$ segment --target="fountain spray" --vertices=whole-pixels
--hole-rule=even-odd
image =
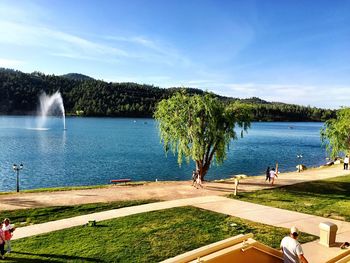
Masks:
[[[50,96],[51,95],[48,95],[44,92],[41,94],[39,99],[40,101],[40,113],[41,119],[39,123],[38,128],[43,128],[46,122],[47,118],[47,117],[53,110],[57,109],[61,112],[62,116],[63,124],[63,129],[66,130],[65,115],[65,111],[62,97],[60,92],[56,91],[55,93]]]

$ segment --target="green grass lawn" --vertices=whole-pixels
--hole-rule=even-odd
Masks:
[[[133,201],[120,201],[104,203],[100,203],[86,204],[70,206],[58,206],[41,208],[23,209],[3,211],[0,211],[0,219],[6,218],[10,218],[11,222],[17,226],[24,226],[30,224],[36,224],[66,218],[98,212],[125,207],[133,206],[138,205],[155,202],[159,200],[137,200]]]
[[[262,190],[254,192],[241,193],[236,197],[232,195],[229,197],[236,198],[241,200],[290,210],[341,220],[350,221],[350,175],[323,180],[301,183],[289,186],[267,190]]]
[[[81,226],[54,232],[38,236],[12,241],[13,251],[3,262],[132,262],[157,262],[214,242],[239,234],[254,233],[254,238],[266,244],[277,248],[282,238],[288,233],[287,229],[274,227],[248,221],[213,212],[192,207],[182,207],[133,215],[101,222],[95,227]],[[302,234],[299,241],[304,242],[315,240],[315,236]]]

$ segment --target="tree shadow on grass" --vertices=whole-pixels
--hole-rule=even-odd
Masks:
[[[244,201],[247,197],[249,202],[249,200],[254,200],[258,201],[259,204],[263,204],[270,203],[274,201],[282,202],[287,203],[294,203],[295,201],[295,200],[284,198],[279,198],[281,197],[275,198],[268,197],[264,196],[261,196],[257,195],[252,198],[249,196],[249,191],[246,196],[246,193],[240,193],[238,194],[238,198],[243,198]],[[232,198],[236,197],[232,194],[229,196]],[[263,191],[265,190],[260,190]]]
[[[254,199],[258,199],[259,194],[270,193],[277,191],[283,193],[294,195],[298,197],[303,197],[307,198],[309,197],[324,198],[337,201],[340,200],[347,200],[350,195],[350,182],[344,182],[322,181],[314,181],[312,182],[306,182],[300,183],[293,185],[283,186],[273,189],[263,189],[252,193],[248,193],[244,196],[249,198],[251,195]]]
[[[18,252],[11,252],[11,254],[22,255],[35,256],[39,257],[43,257],[46,259],[40,259],[17,257],[13,258],[9,256],[6,259],[11,262],[26,262],[31,263],[31,262],[35,263],[48,262],[55,262],[53,263],[60,262],[65,262],[69,260],[78,260],[84,262],[103,262],[102,260],[94,258],[83,257],[67,255],[55,254],[46,254],[38,253]]]
[[[13,197],[15,198],[3,198],[1,199],[1,203],[5,204],[10,205],[27,208],[38,207],[42,207],[43,205],[43,203],[36,201],[38,200],[33,200],[25,199],[27,200],[17,198]]]
[[[276,193],[278,198],[277,201],[290,203],[295,201],[295,197],[302,199],[313,199],[328,200],[334,202],[340,201],[349,200],[350,192],[350,182],[344,182],[325,180],[321,180],[317,181],[299,183],[294,185],[282,186],[275,189],[264,189],[251,193],[242,193],[240,194],[242,198],[247,198],[251,200],[260,200],[260,202],[266,202],[266,199],[272,202],[271,196],[267,196],[263,194],[272,194]],[[286,198],[280,196],[285,194]],[[234,197],[231,194],[230,197]]]
[[[321,181],[316,181],[312,182],[287,186],[280,188],[281,191],[285,191],[287,193],[292,194],[299,197],[312,198],[322,198],[322,199],[338,201],[349,200],[350,192],[350,182],[343,182]]]
[[[38,259],[19,257],[14,258],[10,256],[9,256],[5,258],[6,261],[4,262],[23,263],[23,262],[30,263],[48,263],[46,262],[60,263],[64,261],[51,260],[51,258],[48,262],[48,259]]]
[[[84,227],[91,228],[91,229],[98,228],[107,228],[111,226],[105,225],[98,224],[98,223],[97,221],[96,225],[91,226],[87,224],[84,225]]]
[[[337,196],[350,196],[350,182],[345,182],[323,181],[312,181],[314,182],[303,183],[287,186],[280,188],[290,192],[299,193],[297,192],[304,193],[313,193],[318,195]]]

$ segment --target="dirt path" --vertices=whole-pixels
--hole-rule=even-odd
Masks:
[[[71,205],[91,203],[124,200],[154,199],[161,200],[171,200],[183,198],[218,195],[226,195],[233,192],[233,182],[206,182],[203,189],[197,189],[191,186],[191,181],[176,181],[174,182],[156,182],[146,183],[142,185],[115,185],[104,188],[48,192],[24,193],[0,195],[0,210],[9,210],[30,208],[63,205]],[[339,166],[335,166],[324,168],[317,168],[298,173],[294,172],[290,173],[280,174],[274,187],[308,181],[331,178],[332,177],[350,174],[350,171],[345,171]],[[241,180],[239,187],[239,191],[251,191],[273,187],[265,181],[264,176],[255,176]]]

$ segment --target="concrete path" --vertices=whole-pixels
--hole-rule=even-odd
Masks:
[[[290,228],[293,226],[297,226],[301,231],[318,236],[320,232],[319,225],[322,222],[332,222],[338,226],[337,238],[336,241],[340,244],[346,241],[350,242],[350,223],[348,222],[330,219],[312,215],[305,214],[287,210],[260,205],[231,199],[226,199],[200,204],[196,204],[193,206],[229,215],[257,222],[279,227]],[[302,245],[305,255],[310,263],[319,263],[324,262],[342,253],[347,252],[337,247],[328,248],[318,244],[318,240],[316,241],[307,243]]]
[[[200,204],[204,204],[207,202],[211,202],[222,201],[224,197],[214,196],[207,196],[205,197],[200,197],[167,201],[146,204],[142,205],[134,206],[111,210],[100,212],[64,219],[23,227],[17,228],[13,237],[13,240],[41,234],[47,233],[72,227],[79,226],[86,224],[89,220],[96,220],[97,222],[105,220],[127,216],[136,214],[141,213],[154,211],[171,208],[178,207]]]
[[[305,182],[313,181],[318,180],[323,180],[345,175],[350,175],[350,170],[343,170],[343,165],[333,165],[335,166],[314,168],[298,173],[299,172],[293,172],[283,173],[283,171],[279,174],[274,186],[265,181],[265,176],[250,176],[244,179],[240,180],[239,190],[244,192],[249,191],[253,191],[273,188]],[[222,187],[226,183],[221,183]],[[233,184],[233,180],[229,183]],[[211,185],[206,188],[212,187]],[[229,188],[232,189],[233,185]],[[219,183],[221,181],[216,181]],[[227,179],[226,182],[227,185]]]
[[[90,220],[101,221],[140,213],[190,205],[200,208],[241,218],[274,226],[289,228],[296,225],[301,231],[319,236],[319,223],[328,221],[335,223],[338,227],[338,231],[337,242],[350,241],[350,223],[291,211],[270,207],[232,199],[220,196],[206,196],[201,197],[173,200],[154,203],[112,210],[85,215],[19,228],[15,231],[14,239],[22,238],[86,224]],[[327,248],[320,245],[315,241],[303,245],[304,252],[310,263],[317,263],[324,262],[337,255],[344,252],[338,248]]]
[[[348,234],[348,240],[350,240],[350,223],[343,221],[330,219],[312,215],[276,208],[227,198],[222,197],[222,200],[208,202],[201,204],[194,204],[193,206],[212,211],[237,217],[252,221],[270,225],[279,227],[290,228],[295,225],[303,232],[319,236],[319,223],[327,221],[335,223],[338,227],[338,234]]]

